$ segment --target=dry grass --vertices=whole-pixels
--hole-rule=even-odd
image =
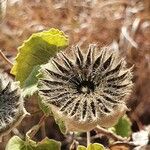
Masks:
[[[114,43],[116,47],[120,47],[120,50],[123,56],[127,57],[128,65],[130,66],[134,64],[134,79],[135,86],[134,91],[130,98],[129,105],[132,109],[132,110],[129,114],[134,124],[137,124],[140,129],[146,124],[150,124],[150,108],[149,110],[150,102],[150,0],[111,0],[113,1],[105,0],[95,0],[91,1],[86,0],[82,1],[78,0],[74,1],[56,0],[23,0],[15,4],[8,6],[6,15],[3,21],[0,26],[0,48],[5,51],[6,55],[11,59],[16,55],[17,51],[17,47],[34,32],[36,32],[53,27],[63,30],[69,37],[70,41],[70,45],[77,43],[85,47],[90,43],[97,43],[101,46],[109,44],[115,41]],[[24,128],[29,128],[34,123],[38,121],[38,117],[35,117],[33,122],[28,125],[23,125]],[[7,70],[11,69],[7,66],[5,66],[6,71]],[[51,132],[50,136],[52,139],[54,135]],[[59,132],[54,138],[58,139]],[[120,44],[116,44],[117,41]],[[5,64],[0,64],[2,66]],[[50,126],[52,127],[52,123]],[[2,150],[4,148],[0,148]]]

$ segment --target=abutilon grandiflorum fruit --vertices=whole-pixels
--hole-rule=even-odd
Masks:
[[[111,46],[107,47],[99,48],[95,45],[90,45],[87,50],[81,51],[80,47],[76,46],[70,51],[66,50],[58,53],[55,57],[51,58],[47,64],[43,65],[41,71],[39,72],[43,75],[39,81],[39,95],[44,103],[47,104],[55,116],[55,115],[64,121],[66,126],[69,131],[88,131],[94,128],[98,125],[102,127],[108,127],[113,126],[124,113],[128,110],[126,106],[126,101],[131,93],[133,84],[131,80],[132,78],[131,68],[127,69],[125,59],[121,59],[117,51]]]
[[[0,72],[0,138],[1,138],[5,135],[6,135],[14,128],[18,125],[25,116],[27,113],[24,107],[22,95],[21,97],[21,91],[17,82],[13,82],[12,79],[10,79],[6,73],[2,72]]]

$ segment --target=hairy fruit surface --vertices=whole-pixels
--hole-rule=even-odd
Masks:
[[[92,129],[98,125],[105,127],[109,127],[115,124],[120,117],[125,113],[127,109],[126,105],[126,101],[132,89],[132,77],[131,68],[127,70],[125,60],[120,58],[118,52],[111,47],[107,47],[99,48],[95,45],[90,45],[87,50],[81,51],[80,46],[75,46],[70,52],[66,51],[58,53],[56,57],[54,57],[45,65],[43,65],[41,71],[42,77],[39,82],[39,95],[42,99],[42,101],[46,103],[54,114],[55,115],[63,120],[68,130],[73,131],[87,131]]]
[[[8,76],[7,74],[0,72],[0,138],[5,135],[7,134],[14,128],[19,124],[26,114],[26,111],[23,104],[23,98],[22,98],[20,89],[17,82],[13,82]]]

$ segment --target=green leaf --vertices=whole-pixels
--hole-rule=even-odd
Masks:
[[[64,134],[66,134],[66,127],[64,121],[60,118],[54,113],[52,112],[48,104],[44,102],[41,98],[38,98],[38,103],[40,108],[44,113],[47,117],[48,116],[50,115],[54,117],[56,124],[58,124],[60,131]]]
[[[77,149],[78,150],[105,150],[104,146],[98,143],[93,143],[95,144],[90,144],[87,148],[84,146],[79,145]]]
[[[38,104],[40,108],[46,116],[53,115],[50,108],[42,99],[38,97]]]
[[[29,139],[25,141],[24,141],[17,136],[15,136],[11,138],[8,143],[5,150],[60,150],[61,148],[61,143],[57,141],[50,139],[46,138],[40,142],[36,143],[36,142],[30,139],[29,141]]]
[[[86,150],[86,147],[81,145],[80,144],[77,148],[77,150]]]
[[[45,139],[38,143],[36,147],[36,150],[60,150],[61,148],[61,143],[51,139],[51,140],[47,138],[45,138]]]
[[[33,148],[31,147],[27,145],[26,145],[25,141],[24,141],[17,136],[13,136],[9,141],[6,146],[6,149],[4,150],[29,150]]]
[[[66,128],[64,121],[60,118],[59,118],[54,114],[53,113],[56,124],[58,124],[59,128],[62,133],[62,134],[66,134],[67,131]]]
[[[23,97],[29,96],[32,95],[38,90],[37,83],[38,80],[37,75],[39,72],[38,72],[40,68],[40,66],[38,65],[35,67],[34,67],[32,71],[29,75],[25,81],[23,89]]]
[[[128,115],[124,115],[123,117],[119,119],[118,123],[114,126],[114,131],[112,131],[118,135],[122,136],[123,137],[129,137],[131,134],[132,130],[131,129],[131,124],[132,126],[130,119],[126,116]]]
[[[61,144],[60,142],[50,139],[46,138],[42,140],[43,141],[37,143],[30,138],[33,133],[37,133],[37,132],[40,128],[40,127],[38,124],[34,126],[26,133],[26,141],[27,145],[29,145],[35,150],[60,150]]]
[[[95,144],[90,144],[87,148],[87,150],[105,150],[104,146],[98,143],[93,143]]]
[[[27,40],[18,48],[18,52],[19,52],[15,60],[16,60],[12,69],[11,72],[16,78],[16,80],[20,81],[20,84],[22,88],[23,88],[25,92],[24,95],[30,95],[34,93],[37,89],[37,77],[39,66],[48,62],[50,58],[54,56],[57,52],[63,49],[68,46],[68,39],[65,34],[57,29],[53,29],[53,28],[48,31],[45,31],[41,32],[32,34],[32,36]]]

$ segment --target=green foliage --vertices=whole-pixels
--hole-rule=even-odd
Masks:
[[[78,150],[87,150],[87,148],[85,146],[79,145],[77,149]]]
[[[38,78],[36,77],[39,72],[38,71],[40,68],[40,66],[38,65],[34,67],[32,71],[27,78],[24,83],[23,95],[24,97],[28,95],[33,95],[33,93],[34,93],[38,90],[37,85]]]
[[[38,143],[36,147],[37,147],[36,150],[60,150],[60,143],[55,141],[56,140],[51,140],[47,138],[45,138],[45,139]]]
[[[98,143],[93,143],[95,144],[90,144],[87,148],[87,150],[105,150],[104,146]]]
[[[57,141],[46,138],[40,142],[39,143],[31,142],[24,141],[17,136],[13,136],[9,141],[6,147],[6,150],[60,150],[60,142],[57,142]],[[33,144],[34,143],[36,144]]]
[[[21,86],[24,90],[24,95],[32,95],[37,89],[37,76],[40,65],[47,63],[52,56],[53,56],[59,51],[63,49],[68,46],[68,39],[65,34],[57,29],[53,29],[53,28],[48,31],[38,32],[40,33],[35,33],[18,48],[18,52],[19,52],[16,58],[16,61],[11,71],[11,72],[14,76],[15,74],[16,80],[20,81],[20,84]]]
[[[40,125],[38,124],[34,126],[26,133],[26,141],[24,141],[28,144],[27,145],[31,146],[33,150],[60,150],[61,144],[61,143],[54,140],[53,140],[46,138],[40,142],[37,143],[30,138],[40,129]]]
[[[131,128],[131,122],[129,118],[128,119],[127,115],[124,115],[124,116],[120,118],[117,124],[113,127],[112,131],[118,135],[122,136],[123,137],[129,137],[130,136],[132,131]]]
[[[66,127],[64,121],[60,119],[55,118],[55,120],[59,127],[60,131],[64,134],[66,134],[67,130],[66,132]]]
[[[77,149],[78,150],[105,150],[104,146],[98,143],[93,143],[95,144],[90,144],[87,148],[84,146],[79,145]]]
[[[38,101],[38,103],[40,108],[44,113],[47,117],[48,116],[50,115],[54,117],[55,121],[58,125],[60,130],[63,134],[66,134],[67,130],[66,132],[66,127],[64,121],[51,111],[50,106],[49,108],[48,104],[43,101],[42,100],[39,96]]]
[[[22,140],[17,136],[13,136],[9,141],[7,144],[6,149],[7,150],[28,150],[29,148],[28,147],[23,140]]]
[[[52,115],[52,113],[48,105],[44,102],[42,100],[39,96],[38,98],[38,104],[40,108],[46,116]]]
[[[57,141],[46,138],[44,139],[40,142],[36,143],[37,142],[30,140],[32,139],[29,139],[25,141],[24,141],[17,136],[13,136],[9,141],[6,147],[6,150],[60,150],[61,146],[60,142],[57,142]]]
[[[38,101],[39,106],[42,111],[43,111],[46,116],[52,115],[54,117],[55,121],[58,125],[60,130],[62,133],[62,134],[66,134],[67,130],[66,132],[66,127],[64,121],[60,118],[59,118],[54,114],[52,113],[50,107],[39,98]]]

